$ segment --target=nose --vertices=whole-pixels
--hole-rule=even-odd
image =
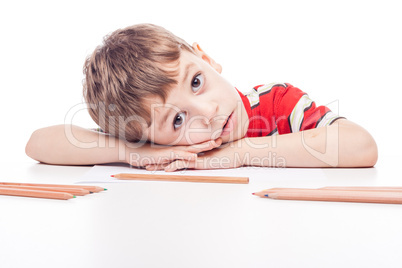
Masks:
[[[213,121],[216,116],[217,116],[219,108],[219,104],[217,102],[213,101],[207,101],[203,102],[199,102],[197,106],[198,113],[197,113],[200,117],[201,121],[206,125],[210,125]]]

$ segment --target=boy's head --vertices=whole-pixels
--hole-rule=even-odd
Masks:
[[[224,141],[234,140],[243,137],[245,133],[247,114],[243,106],[239,95],[233,86],[220,76],[221,69],[220,65],[215,63],[196,43],[191,46],[182,39],[161,27],[149,24],[140,24],[116,31],[105,38],[103,44],[96,49],[91,56],[87,58],[84,68],[85,77],[84,88],[84,95],[89,107],[89,113],[94,120],[102,129],[111,134],[129,141],[148,140],[161,144],[193,144],[217,138],[221,136]]]

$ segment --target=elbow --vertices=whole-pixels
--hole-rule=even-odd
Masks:
[[[374,139],[366,130],[361,130],[356,137],[351,147],[355,149],[350,153],[349,157],[351,166],[358,167],[373,167],[377,163],[378,157],[378,148],[376,143]]]
[[[376,143],[373,137],[369,134],[368,134],[369,136],[366,142],[365,146],[366,154],[365,159],[365,163],[367,167],[372,167],[377,163],[378,157],[378,148]]]
[[[33,132],[27,143],[25,147],[25,152],[27,156],[39,162],[44,163],[49,163],[46,159],[48,158],[49,150],[50,139],[46,132],[46,129],[38,129]]]
[[[344,121],[339,123],[339,140],[340,144],[339,151],[339,167],[373,167],[377,163],[378,157],[378,150],[377,145],[374,139],[369,132],[362,127],[349,121]]]
[[[38,147],[39,140],[38,136],[40,136],[40,134],[38,134],[38,129],[31,134],[31,135],[25,147],[25,151],[26,155],[35,160],[40,161],[38,155],[38,151],[39,145]]]

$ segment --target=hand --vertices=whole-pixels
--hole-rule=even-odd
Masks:
[[[215,169],[232,168],[236,168],[242,166],[244,162],[244,156],[246,151],[245,146],[246,146],[243,140],[238,140],[233,142],[225,144],[218,148],[213,149],[199,154],[197,158],[193,159],[178,159],[170,163],[159,164],[155,164],[147,165],[147,170],[164,170],[168,172],[175,171],[183,169]]]
[[[126,162],[133,166],[140,167],[145,167],[148,169],[153,166],[166,166],[173,162],[177,160],[190,161],[195,161],[197,158],[197,154],[202,152],[209,151],[221,145],[223,139],[219,138],[217,139],[208,141],[198,144],[183,146],[185,145],[177,146],[170,146],[160,145],[148,143],[143,144],[141,147],[135,148],[130,147],[130,143],[126,145]],[[151,168],[150,170],[155,170]]]

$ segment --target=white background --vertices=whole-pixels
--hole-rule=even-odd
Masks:
[[[223,75],[243,92],[260,83],[289,82],[305,91],[319,104],[338,103],[340,114],[368,129],[376,139],[381,153],[377,169],[324,169],[326,178],[288,178],[269,173],[265,179],[254,179],[249,185],[227,185],[160,183],[140,183],[108,186],[107,192],[68,201],[3,197],[0,216],[0,267],[17,267],[132,267],[133,262],[139,267],[165,267],[268,267],[326,267],[400,267],[402,213],[399,205],[387,205],[283,201],[254,198],[250,192],[271,187],[315,187],[331,185],[401,185],[398,174],[401,144],[400,139],[400,100],[402,65],[401,9],[399,1],[285,1],[187,1],[43,1],[2,1],[0,5],[0,117],[0,155],[2,180],[74,183],[89,168],[37,165],[24,154],[24,147],[32,131],[41,127],[63,123],[70,109],[82,101],[82,67],[85,59],[102,40],[103,36],[119,28],[138,23],[148,22],[161,25],[191,43],[197,41],[205,51],[223,66]],[[93,127],[90,117],[82,110],[73,120],[82,127]],[[273,171],[287,173],[296,171],[288,169]],[[308,176],[312,170],[304,170]]]
[[[71,108],[82,102],[82,69],[85,58],[102,42],[103,36],[117,29],[134,24],[147,22],[161,25],[191,43],[197,41],[205,51],[223,66],[223,75],[235,86],[244,91],[257,84],[275,82],[288,82],[300,88],[319,104],[337,103],[339,113],[369,130],[377,141],[380,151],[380,157],[401,155],[399,98],[401,89],[402,60],[401,9],[397,1],[280,1],[71,1],[3,1],[0,5],[0,73],[1,101],[0,110],[1,120],[0,139],[2,152],[0,161],[31,161],[25,156],[24,147],[32,131],[45,126],[64,123],[65,118]],[[95,126],[85,111],[76,113],[73,123],[85,127]]]

